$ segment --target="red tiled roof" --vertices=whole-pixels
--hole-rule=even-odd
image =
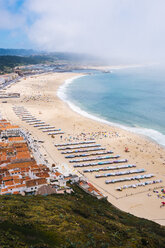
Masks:
[[[26,185],[24,184],[20,184],[15,186],[17,188],[23,187],[26,187]]]
[[[25,182],[27,187],[30,187],[40,185],[48,183],[46,182],[48,181],[44,178],[41,178],[37,179],[32,179]]]
[[[14,189],[16,187],[14,186],[8,186],[8,189]]]
[[[13,179],[13,177],[11,176],[7,176],[9,177],[3,177],[2,180],[4,181],[8,181]]]
[[[57,171],[56,173],[55,171],[55,175],[58,176],[63,175],[61,173]]]
[[[10,137],[9,136],[8,141],[21,141],[25,139],[22,137]]]
[[[2,190],[1,188],[1,192],[7,192],[9,190],[7,188],[3,188]]]
[[[5,182],[5,186],[10,186],[14,184],[13,180],[9,181],[7,181]]]

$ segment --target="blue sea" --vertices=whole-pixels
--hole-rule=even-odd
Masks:
[[[68,80],[59,90],[59,96],[64,100],[76,111],[88,117],[135,132],[151,138],[161,145],[165,146],[165,68],[160,68],[157,66],[145,66],[147,67],[142,67],[122,69],[115,69],[110,72],[112,73],[105,73],[97,71],[92,72],[88,75],[81,77],[77,77],[72,80]]]

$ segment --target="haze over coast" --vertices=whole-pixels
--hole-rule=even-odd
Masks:
[[[97,55],[104,58],[112,64],[117,62],[130,63],[131,62],[140,64],[145,62],[156,63],[164,61],[164,28],[165,18],[164,14],[165,4],[163,0],[153,1],[155,0],[127,0],[123,1],[105,0],[101,1],[97,0],[93,0],[89,1],[73,0],[68,1],[64,0],[50,0],[8,1],[0,0],[0,16],[1,42],[1,47],[8,48],[35,48],[50,51],[54,51],[83,53]],[[7,29],[7,33],[2,31]]]
[[[165,236],[165,92],[165,0],[159,0],[45,0],[0,0],[0,167],[0,247],[17,247],[80,248],[85,247],[96,248],[124,247],[163,247]]]

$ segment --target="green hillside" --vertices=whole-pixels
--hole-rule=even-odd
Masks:
[[[12,72],[12,69],[17,66],[24,65],[36,64],[48,62],[52,62],[53,61],[52,58],[51,58],[47,56],[31,56],[27,57],[15,56],[10,56],[6,55],[8,56],[0,56],[0,72],[3,73],[3,72],[7,73]]]
[[[0,196],[0,247],[3,248],[11,247],[18,248],[22,247],[41,248],[47,247],[54,248],[96,248],[123,247],[128,248],[155,247],[165,247],[165,228],[153,222],[138,218],[120,211],[114,207],[105,200],[98,200],[85,193],[74,185],[74,194],[70,195],[35,196]]]

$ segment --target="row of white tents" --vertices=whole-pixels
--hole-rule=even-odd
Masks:
[[[63,131],[59,131],[57,132],[49,132],[48,135],[53,135],[64,134],[64,132]]]
[[[51,129],[45,129],[41,131],[46,132],[50,132],[57,131],[61,131],[61,129],[53,129],[49,128]]]
[[[110,170],[117,170],[125,168],[131,168],[136,167],[136,165],[130,164],[128,165],[124,165],[110,166],[97,168],[87,169],[83,170],[84,173],[91,172],[96,172]]]
[[[75,142],[63,143],[59,144],[55,144],[56,147],[68,146],[73,145],[86,144],[95,143],[95,142],[93,139],[92,141],[90,140],[86,141],[83,141]]]
[[[51,126],[47,124],[40,124],[35,126],[38,127],[39,130],[44,130],[56,128],[53,126]]]
[[[121,186],[116,188],[116,190],[121,191],[124,189],[132,188],[136,188],[140,186],[144,186],[153,184],[157,183],[161,183],[163,181],[160,179],[156,179],[158,180],[149,181],[141,182],[134,184],[127,185]]]
[[[76,150],[66,151],[61,152],[61,154],[70,154],[74,153],[89,152],[94,151],[107,150],[103,147],[95,147],[95,148],[81,149]]]
[[[125,181],[138,180],[149,178],[150,178],[154,176],[154,174],[147,174],[145,175],[140,175],[131,177],[119,178],[110,180],[106,180],[105,183],[107,184],[121,182]]]
[[[73,146],[61,147],[57,149],[60,150],[67,150],[70,149],[68,150],[73,149],[85,148],[94,147],[99,147],[102,145],[98,144],[87,144],[87,145]]]
[[[98,162],[90,163],[80,164],[72,165],[75,167],[83,167],[94,166],[108,164],[119,163],[123,163],[129,161],[127,159],[123,159],[121,160],[107,161]]]
[[[117,155],[113,155],[115,156],[99,156],[91,158],[87,157],[89,158],[77,159],[72,160],[68,161],[71,163],[80,162],[90,161],[101,160],[111,159],[118,158],[121,156]]]
[[[49,136],[50,135],[54,135],[63,134],[65,133],[60,130],[62,129],[54,129],[56,128],[47,124],[43,121],[39,120],[33,116],[23,107],[13,107],[13,109],[16,115],[24,121],[30,125],[34,126],[32,127],[38,127],[36,128],[41,129],[42,132],[47,132]]]
[[[101,152],[89,153],[91,154],[87,153],[83,154],[74,154],[65,156],[65,158],[69,158],[82,157],[86,157],[98,155],[112,154],[114,152],[110,151],[105,151]]]
[[[125,175],[129,174],[142,173],[146,171],[143,169],[135,169],[133,170],[121,171],[115,172],[107,173],[96,175],[94,176],[97,178],[105,177],[116,176]]]

